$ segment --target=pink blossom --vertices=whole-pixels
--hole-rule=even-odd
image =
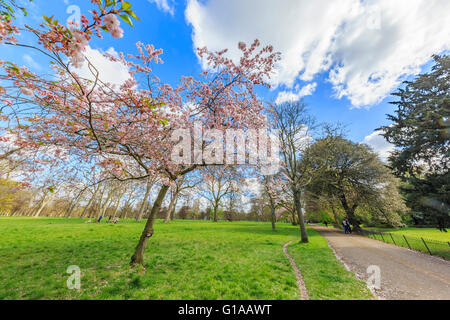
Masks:
[[[71,65],[72,64],[75,68],[80,68],[85,60],[83,55],[82,52],[86,50],[86,46],[88,45],[88,40],[85,35],[85,34],[79,31],[74,31],[72,37],[72,38],[69,44],[70,52],[69,51]]]
[[[78,69],[82,67],[85,59],[83,55],[82,54],[78,52],[70,57],[70,62],[73,66],[74,67]]]
[[[5,27],[5,23],[0,19],[0,33],[2,36],[6,36],[7,32]]]
[[[112,32],[112,31],[120,26],[120,22],[114,14],[109,14],[104,17],[104,21],[106,28],[107,26],[108,31]]]
[[[117,27],[111,30],[110,31],[110,32],[112,36],[112,37],[117,38],[122,38],[123,36],[123,29],[119,27]]]
[[[169,186],[170,184],[170,180],[167,178],[165,177],[161,179],[161,183],[164,185],[165,185]]]
[[[72,37],[71,41],[69,45],[72,51],[77,53],[80,52],[84,51],[87,45],[88,45],[88,41],[83,33],[79,32],[80,31],[75,31],[72,36]]]

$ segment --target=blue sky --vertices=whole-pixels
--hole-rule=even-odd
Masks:
[[[109,34],[102,40],[94,39],[90,44],[91,48],[105,51],[112,48],[118,52],[133,52],[137,41],[153,44],[164,51],[163,57],[164,64],[155,66],[154,71],[164,81],[175,85],[182,75],[195,75],[202,71],[194,50],[197,45],[206,45],[213,49],[229,48],[234,50],[239,40],[250,41],[257,37],[265,44],[271,44],[284,55],[279,75],[273,90],[259,90],[262,99],[275,100],[284,94],[298,98],[306,93],[301,89],[309,85],[315,88],[302,98],[308,103],[311,113],[321,122],[340,122],[347,125],[349,139],[359,142],[366,141],[382,153],[391,147],[373,134],[376,128],[388,124],[385,114],[393,112],[394,107],[388,103],[394,98],[388,95],[404,80],[412,77],[420,71],[429,69],[431,55],[450,49],[450,34],[445,29],[450,30],[442,12],[449,9],[449,1],[443,0],[427,1],[416,0],[408,2],[409,10],[402,13],[403,0],[394,1],[398,6],[384,0],[374,1],[344,0],[336,7],[336,2],[317,0],[314,5],[305,0],[287,0],[282,2],[266,0],[241,2],[236,0],[185,0],[134,0],[132,8],[142,21],[136,21],[133,29],[124,23],[125,36],[121,39],[113,39]],[[42,14],[53,15],[64,22],[71,14],[68,9],[78,6],[83,14],[92,7],[89,0],[35,0],[25,21],[35,25]],[[2,47],[1,58],[13,60],[38,71],[45,69],[46,62],[39,56],[25,51],[20,54],[10,49]]]

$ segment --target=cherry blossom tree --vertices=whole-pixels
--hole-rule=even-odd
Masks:
[[[249,48],[243,43],[238,44],[243,54],[238,64],[225,56],[226,50],[218,52],[210,52],[205,48],[198,49],[198,54],[206,63],[208,69],[200,74],[200,81],[190,77],[183,77],[179,86],[172,90],[180,95],[178,110],[174,107],[165,116],[168,120],[163,132],[173,134],[175,130],[184,128],[188,133],[181,138],[191,140],[193,136],[195,141],[195,124],[200,123],[204,130],[246,129],[266,127],[262,112],[265,107],[255,93],[255,85],[269,86],[267,80],[270,78],[274,65],[279,59],[279,53],[274,53],[271,45],[258,50],[260,43],[256,39]],[[163,157],[160,162],[160,172],[165,175],[166,183],[161,188],[155,201],[137,247],[131,261],[131,265],[142,264],[144,252],[149,238],[153,235],[153,224],[169,187],[180,177],[198,168],[213,164],[203,160],[199,161],[195,154],[189,154],[188,163],[177,164]],[[160,142],[172,141],[171,145],[164,147],[163,156],[168,150],[171,155],[174,150],[173,135],[160,136]],[[200,144],[200,152],[207,152],[208,143],[204,141]]]
[[[256,40],[249,46],[240,42],[241,57],[238,62],[226,57],[227,50],[212,53],[205,48],[198,49],[198,55],[207,68],[199,77],[185,76],[175,88],[163,82],[152,72],[151,64],[163,62],[160,58],[162,50],[137,42],[137,54],[104,55],[111,61],[125,66],[129,71],[129,79],[119,86],[104,82],[99,69],[88,59],[84,53],[92,36],[102,37],[102,31],[106,31],[116,38],[124,36],[117,16],[124,17],[127,22],[134,16],[127,1],[93,1],[98,6],[89,21],[83,14],[81,26],[64,26],[51,17],[44,17],[45,21],[38,29],[27,26],[23,29],[16,28],[9,18],[2,19],[0,26],[0,42],[38,51],[49,59],[53,74],[39,75],[10,62],[0,61],[0,80],[7,85],[0,88],[2,110],[11,110],[1,116],[3,121],[10,121],[9,129],[17,138],[17,144],[22,147],[37,150],[45,145],[53,148],[52,157],[63,159],[69,154],[106,169],[112,179],[119,181],[140,180],[155,176],[159,176],[161,186],[131,260],[132,265],[143,264],[145,250],[149,239],[154,233],[153,224],[168,190],[179,178],[196,169],[210,164],[192,157],[187,163],[176,163],[169,156],[177,143],[172,139],[177,130],[188,130],[183,139],[194,138],[194,125],[199,122],[204,130],[245,129],[264,127],[263,106],[255,91],[255,85],[269,87],[268,81],[279,56],[270,45],[259,49],[260,43]],[[36,43],[22,43],[16,38],[21,31],[35,34]],[[81,76],[76,70],[86,64],[90,72],[89,76]],[[206,152],[208,141],[201,143],[201,152]]]

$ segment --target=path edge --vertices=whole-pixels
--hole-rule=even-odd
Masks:
[[[283,251],[286,256],[290,262],[292,268],[296,276],[297,281],[297,285],[300,295],[301,300],[309,300],[309,294],[306,288],[303,278],[299,269],[295,262],[295,261],[290,255],[288,251],[288,246],[292,244],[294,242],[293,240],[283,245]]]
[[[335,256],[337,260],[343,264],[346,270],[354,274],[358,280],[363,281],[366,285],[367,288],[372,294],[376,300],[385,300],[387,299],[380,294],[382,293],[377,292],[375,289],[370,287],[367,283],[366,279],[349,264],[344,260],[344,258],[339,255],[333,246],[330,242],[320,231],[313,227],[312,227],[315,231],[319,233],[325,240],[326,241],[328,246],[331,250]]]

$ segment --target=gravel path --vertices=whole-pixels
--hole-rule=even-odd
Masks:
[[[338,257],[346,264],[347,268],[354,272],[361,279],[365,281],[373,274],[374,267],[370,273],[366,273],[369,266],[378,266],[380,271],[380,288],[373,290],[380,299],[399,300],[407,299],[428,300],[450,300],[450,262],[439,258],[410,250],[390,244],[357,235],[347,235],[338,229],[315,226],[313,228],[321,233],[327,240],[329,244],[335,251]]]
[[[297,284],[301,298],[301,300],[309,300],[309,295],[302,277],[301,273],[296,264],[294,260],[290,255],[288,251],[288,246],[294,242],[290,241],[283,246],[283,251],[286,256],[290,262],[293,270],[296,276],[297,282]]]

